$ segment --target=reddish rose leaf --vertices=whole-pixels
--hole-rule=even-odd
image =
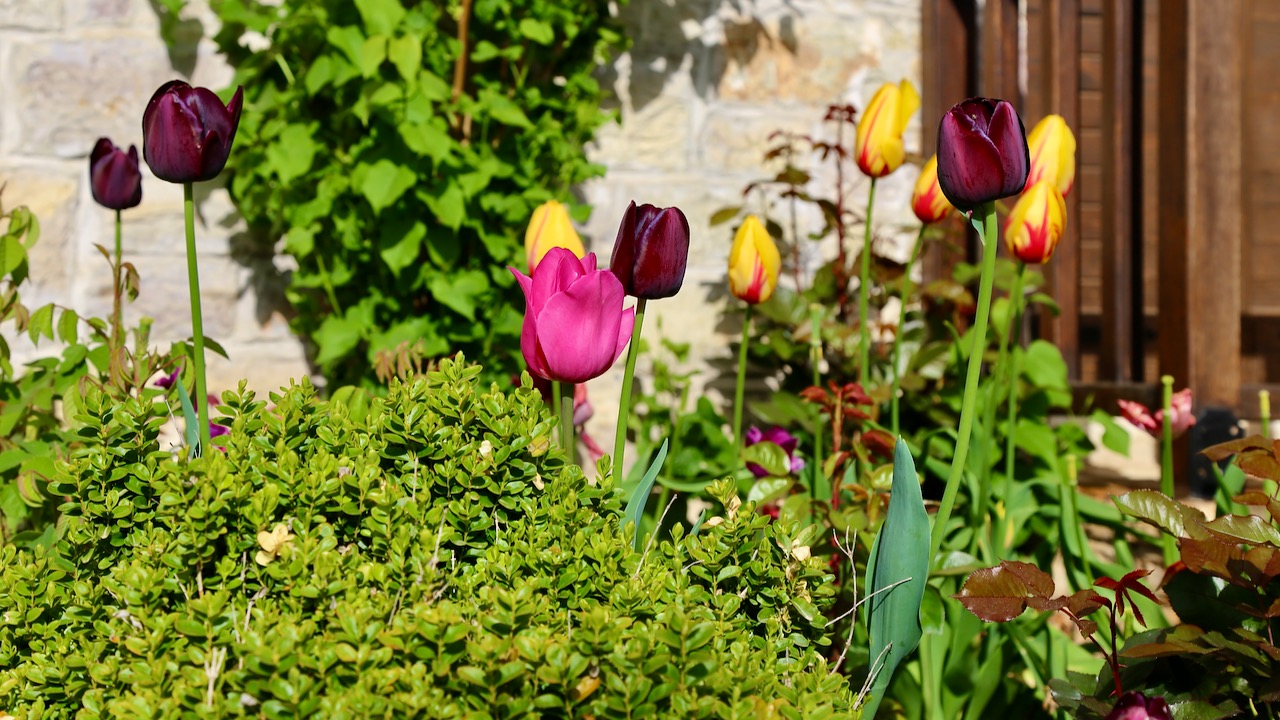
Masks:
[[[1052,577],[1030,564],[1016,561],[1004,561],[1000,565],[976,571],[967,578],[959,594],[953,596],[974,615],[988,622],[1007,622],[1021,615],[1032,599],[1038,604],[1051,602],[1054,589]]]
[[[1256,435],[1245,438],[1226,442],[1211,446],[1200,453],[1212,461],[1217,462],[1251,449],[1267,449],[1269,444],[1262,435]]]

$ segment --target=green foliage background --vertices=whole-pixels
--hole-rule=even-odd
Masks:
[[[506,265],[522,266],[523,231],[534,206],[551,197],[566,199],[570,187],[604,171],[585,158],[584,146],[609,115],[600,109],[601,88],[591,74],[623,41],[604,1],[504,0],[420,2],[393,0],[285,0],[279,4],[248,0],[214,0],[222,25],[215,41],[236,70],[234,82],[245,86],[247,104],[227,172],[233,200],[250,225],[270,240],[284,237],[284,251],[298,260],[288,297],[298,311],[293,328],[314,343],[314,360],[333,385],[371,383],[373,355],[405,341],[422,340],[428,357],[461,351],[482,359],[494,377],[517,370],[522,301]],[[465,62],[458,21],[468,7]]]

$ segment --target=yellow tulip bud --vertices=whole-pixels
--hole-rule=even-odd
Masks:
[[[938,160],[935,154],[924,166],[914,190],[912,201],[912,209],[916,216],[925,224],[936,223],[944,219],[955,209],[943,193],[939,184],[937,170]]]
[[[532,275],[537,265],[551,248],[558,247],[568,249],[579,258],[585,257],[585,249],[579,236],[571,223],[567,207],[561,203],[551,200],[535,209],[526,232],[525,245],[530,276]]]
[[[863,173],[873,178],[885,177],[902,165],[905,159],[903,136],[910,118],[920,106],[920,96],[912,84],[904,79],[897,85],[887,83],[879,88],[861,114],[857,127],[854,152],[856,161]]]
[[[1048,115],[1038,122],[1028,136],[1028,141],[1030,156],[1030,170],[1025,188],[1030,188],[1041,180],[1051,180],[1063,196],[1067,195],[1073,186],[1075,175],[1075,163],[1076,139],[1061,115]]]
[[[763,224],[755,215],[748,215],[736,232],[729,256],[729,283],[731,292],[740,299],[750,304],[756,304],[769,300],[776,287],[781,267],[781,257],[776,245]]]
[[[1041,264],[1050,260],[1066,227],[1067,219],[1065,199],[1051,180],[1042,180],[1023,193],[1006,220],[1004,240],[1009,253],[1020,260],[1029,264]]]

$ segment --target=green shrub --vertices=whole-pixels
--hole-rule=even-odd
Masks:
[[[243,390],[223,394],[230,434],[226,451],[190,461],[159,446],[164,406],[137,399],[115,404],[92,390],[85,397],[82,436],[95,438],[66,465],[55,490],[68,496],[58,542],[50,549],[0,548],[0,708],[28,718],[97,717],[595,717],[856,718],[846,678],[828,671],[823,626],[832,598],[831,576],[802,546],[809,534],[739,507],[729,482],[716,485],[722,514],[694,536],[677,535],[637,552],[618,522],[620,495],[608,474],[591,481],[549,444],[553,422],[528,384],[507,394],[478,385],[479,368],[446,361],[440,369],[362,405],[321,401],[308,383],[271,395],[272,407]]]
[[[506,265],[523,265],[522,234],[534,207],[550,198],[569,199],[570,188],[604,171],[587,160],[584,147],[610,115],[601,109],[601,89],[593,73],[623,41],[605,1],[495,0],[402,3],[398,0],[213,0],[222,25],[216,41],[245,88],[246,107],[227,169],[229,188],[240,214],[271,243],[284,237],[283,250],[297,260],[288,296],[298,311],[293,328],[314,344],[315,361],[333,386],[373,382],[372,357],[407,340],[421,339],[433,358],[459,351],[484,359],[493,378],[519,371],[520,294]]]

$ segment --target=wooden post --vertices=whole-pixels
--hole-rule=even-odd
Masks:
[[[1037,117],[1054,113],[1061,115],[1079,138],[1080,128],[1080,0],[1041,0],[1028,53],[1039,52],[1039,74],[1032,76],[1029,91],[1038,100],[1032,108],[1030,96],[1027,109]],[[1079,315],[1080,305],[1080,193],[1077,189],[1066,197],[1068,220],[1066,230],[1052,261],[1044,268],[1049,290],[1060,306],[1060,315],[1043,313],[1038,317],[1041,336],[1058,346],[1068,366],[1068,376],[1074,380],[1080,377]]]
[[[1242,168],[1243,61],[1240,41],[1245,0],[1164,0],[1160,6],[1159,83],[1160,245],[1159,345],[1161,373],[1174,375],[1176,386],[1191,386],[1197,407],[1234,407],[1239,400],[1241,380],[1241,314],[1240,261],[1243,223]]]
[[[1135,260],[1141,254],[1135,248],[1141,240],[1139,208],[1135,207],[1138,197],[1135,191],[1136,169],[1141,148],[1136,131],[1140,126],[1140,84],[1135,70],[1141,51],[1141,13],[1134,10],[1138,0],[1114,0],[1103,5],[1103,186],[1102,331],[1098,381],[1125,382],[1141,377],[1141,356],[1138,334],[1141,327],[1140,278]]]

